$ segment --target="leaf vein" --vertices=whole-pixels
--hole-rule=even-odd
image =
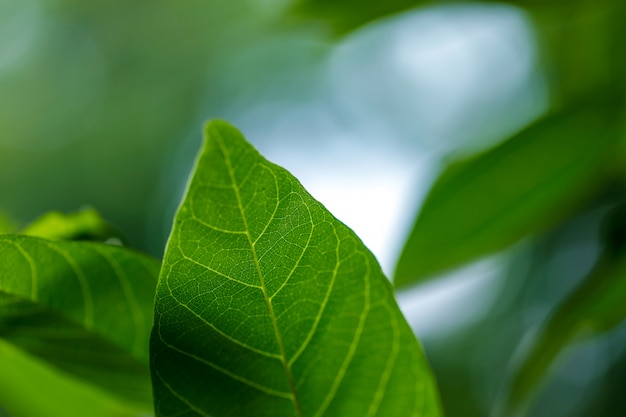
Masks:
[[[88,281],[82,270],[78,265],[73,257],[64,250],[47,241],[42,241],[47,246],[61,255],[66,261],[74,273],[80,286],[83,297],[84,309],[84,323],[86,328],[90,329],[93,327],[94,313],[94,303]]]
[[[171,385],[167,383],[166,379],[161,376],[157,369],[154,371],[157,376],[168,390],[178,399],[185,404],[185,405],[198,414],[204,417],[213,417],[206,413],[200,408],[199,408],[194,405],[186,398],[175,390]],[[177,414],[182,414],[181,412]]]
[[[349,365],[356,352],[362,334],[364,329],[366,319],[370,309],[370,276],[371,270],[367,256],[365,256],[367,268],[367,271],[364,277],[365,283],[364,293],[365,301],[363,309],[360,315],[358,324],[351,344],[348,352],[342,364],[337,373],[330,390],[314,416],[318,417],[323,415],[337,392]]]
[[[2,239],[7,243],[15,247],[26,260],[29,265],[31,272],[31,297],[33,301],[38,301],[38,277],[37,268],[33,258],[30,255],[19,243],[13,242],[9,240]]]
[[[184,253],[181,248],[180,248],[183,259],[203,268],[220,276],[231,281],[235,282],[244,286],[249,287],[260,289],[261,287],[257,285],[250,284],[239,280],[212,268],[205,264],[201,263],[186,255]]]
[[[338,274],[338,270],[340,266],[339,255],[339,247],[340,241],[335,227],[331,224],[332,228],[337,240],[335,251],[336,253],[336,263],[329,286],[321,305],[319,311],[309,332],[301,345],[290,360],[289,365],[293,365],[307,347],[312,339],[316,331],[322,316],[324,312],[335,284],[335,280]]]
[[[93,250],[102,256],[111,266],[119,282],[123,293],[127,301],[135,327],[135,332],[133,332],[133,353],[139,357],[143,349],[142,340],[145,340],[145,318],[131,285],[128,277],[121,267],[118,261],[103,249],[97,246],[92,246]]]
[[[197,216],[193,210],[194,210],[193,205],[192,206],[192,212],[190,213],[192,220],[209,229],[226,234],[243,235],[247,234],[246,233],[245,231],[231,230],[220,228],[202,220]]]
[[[273,389],[248,379],[230,371],[206,359],[181,349],[165,341],[161,334],[159,334],[160,340],[169,348],[183,355],[191,358],[196,361],[206,365],[227,376],[237,381],[256,389],[269,395],[287,399],[292,399],[292,393]]]
[[[400,340],[399,342],[400,333],[397,320],[389,309],[388,303],[384,305],[385,309],[388,311],[390,319],[390,323],[393,332],[392,345],[392,350],[388,357],[388,358],[376,391],[373,397],[368,410],[367,417],[374,416],[377,414],[381,402],[383,398],[400,350]]]
[[[263,275],[259,262],[254,241],[251,236],[246,214],[241,199],[240,190],[235,177],[230,154],[219,131],[216,130],[215,136],[224,156],[229,175],[234,188],[241,216],[245,226],[250,247],[251,248],[262,290],[266,303],[274,330],[276,339],[281,353],[281,361],[283,365],[291,393],[291,397],[295,411],[298,416],[303,417],[303,414],[296,390],[292,373],[288,361],[283,344],[282,339],[274,313],[272,302],[268,294]],[[273,181],[278,189],[276,176]],[[271,222],[271,218],[267,223]]]
[[[311,225],[311,229],[309,235],[307,239],[307,243],[303,246],[300,254],[293,267],[282,284],[278,287],[274,293],[270,297],[270,301],[287,285],[295,271],[300,265],[306,251],[312,239],[313,234],[315,226],[311,212],[308,206],[304,205],[307,209]]]
[[[250,351],[267,357],[276,359],[280,359],[280,355],[262,350],[249,345],[237,339],[236,339],[224,332],[212,323],[199,314],[192,308],[186,303],[185,303],[175,296],[170,286],[169,278],[166,282],[171,297],[182,307],[184,308],[192,314],[206,325],[228,340]]]

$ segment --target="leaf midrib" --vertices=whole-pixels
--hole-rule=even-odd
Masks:
[[[214,131],[218,145],[224,156],[224,159],[237,201],[238,208],[244,224],[245,234],[249,244],[260,283],[261,289],[270,317],[277,342],[280,352],[280,357],[292,397],[292,401],[296,415],[299,417],[304,417],[301,405],[299,400],[295,382],[286,353],[274,311],[271,299],[268,293],[263,273],[261,269],[255,244],[250,234],[250,230],[242,201],[238,184],[236,180],[230,154],[218,129]]]

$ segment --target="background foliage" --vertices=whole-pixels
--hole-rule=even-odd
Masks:
[[[407,312],[432,288],[451,288],[468,281],[479,282],[456,303],[482,311],[474,319],[452,326],[450,318],[429,314],[432,329],[419,334],[439,382],[447,416],[480,416],[506,409],[515,412],[526,408],[529,416],[619,415],[624,412],[626,330],[623,325],[623,247],[626,144],[624,138],[624,4],[618,0],[475,2],[343,1],[191,1],[182,6],[174,1],[131,1],[11,0],[0,3],[0,206],[10,215],[0,220],[0,229],[11,230],[50,209],[73,211],[86,203],[96,207],[138,248],[160,256],[190,164],[201,137],[200,127],[206,118],[223,117],[235,122],[264,153],[300,176],[298,154],[314,161],[317,176],[331,166],[334,181],[360,167],[358,148],[388,149],[363,164],[374,176],[386,173],[381,158],[397,158],[388,164],[428,167],[403,171],[415,187],[406,187],[404,233],[396,235],[387,264],[400,257],[396,282],[415,287],[416,280],[430,281],[407,294]],[[470,30],[473,26],[497,28],[497,21],[526,35],[503,37],[500,43],[466,41],[487,34]],[[445,273],[487,255],[495,273],[472,267],[448,277]],[[436,58],[445,48],[468,60],[454,61]],[[372,195],[381,190],[368,178],[357,178]],[[367,204],[362,210],[369,221],[378,216]],[[427,27],[433,46],[419,44]],[[442,304],[458,316],[464,312],[451,306]],[[423,184],[434,183],[427,197]]]

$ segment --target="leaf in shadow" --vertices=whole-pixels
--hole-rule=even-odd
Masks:
[[[532,395],[537,389],[560,353],[574,341],[599,335],[609,331],[626,319],[626,251],[616,256],[607,251],[584,282],[557,306],[514,371],[510,388],[506,400],[503,404],[503,415],[522,415]]]
[[[85,417],[131,417],[146,416],[146,406],[134,406],[126,402],[121,402],[116,398],[90,384],[85,384],[84,380],[61,372],[44,361],[28,354],[19,348],[0,338],[0,417]]]
[[[402,0],[372,1],[342,0],[301,0],[296,2],[292,9],[292,13],[296,16],[302,16],[329,23],[334,34],[341,35],[354,30],[375,20],[416,7],[434,3],[432,1],[418,0],[420,1]]]
[[[145,362],[139,361],[124,350],[102,337],[64,317],[58,312],[34,303],[0,293],[0,337],[6,341],[28,353],[65,372],[81,378],[106,390],[124,397],[129,401],[150,404],[151,398],[149,378],[149,370]],[[109,302],[115,303],[116,299]]]
[[[566,218],[601,186],[606,177],[605,172],[620,134],[620,125],[613,116],[614,112],[601,107],[589,105],[550,115],[530,126],[503,143],[479,155],[450,164],[439,177],[426,197],[396,266],[394,281],[399,288],[461,265],[477,258],[503,249],[532,233],[543,230]]]
[[[392,289],[372,254],[351,230],[336,219],[285,170],[267,161],[228,123],[217,121],[207,124],[205,142],[170,236],[156,296],[155,321],[151,342],[151,361],[157,415],[248,416],[440,416],[439,401],[431,372],[420,347],[396,304]]]

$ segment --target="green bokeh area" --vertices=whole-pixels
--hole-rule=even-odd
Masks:
[[[154,209],[155,194],[161,179],[161,167],[198,118],[198,108],[209,84],[212,65],[224,41],[234,31],[229,23],[235,21],[244,6],[238,2],[196,1],[186,2],[184,8],[174,1],[18,1],[11,0],[0,3],[0,124],[2,131],[0,142],[0,205],[19,220],[26,222],[48,210],[73,211],[86,204],[97,207],[105,217],[123,230],[136,245],[158,254],[160,241],[153,245],[146,236],[147,218]]]

